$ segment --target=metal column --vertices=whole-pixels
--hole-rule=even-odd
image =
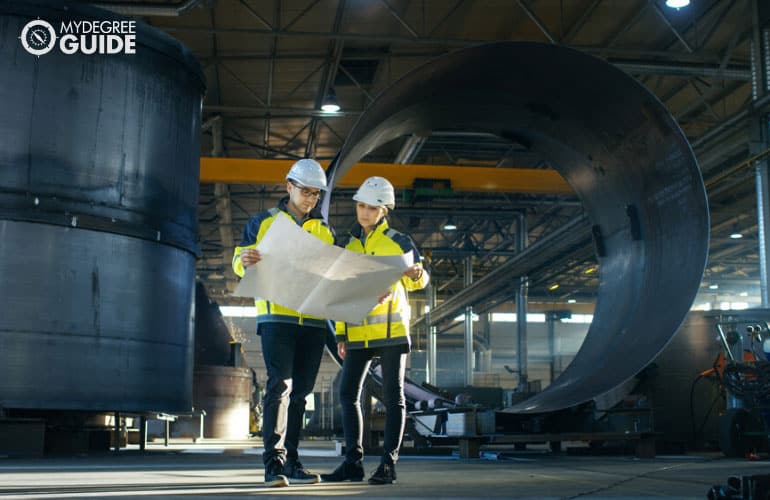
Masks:
[[[425,316],[425,323],[427,327],[427,342],[426,365],[426,382],[433,385],[437,385],[437,360],[436,327],[431,324],[431,313],[436,304],[436,291],[433,285],[429,284],[425,289],[426,295],[426,303],[428,307]]]
[[[517,362],[519,377],[519,382],[518,387],[520,393],[528,393],[528,372],[527,359],[528,355],[527,334],[527,316],[528,276],[521,276],[516,300],[517,326]],[[522,214],[518,217],[517,224],[517,251],[521,252],[527,247],[527,239],[526,214]]]
[[[770,297],[768,293],[768,285],[770,269],[768,250],[770,243],[770,228],[768,224],[770,220],[770,162],[765,157],[756,164],[755,171],[757,202],[757,214],[761,293],[762,307],[770,307]],[[759,2],[754,0],[752,8],[751,66],[752,88],[752,100],[756,101],[770,91],[770,77],[767,72],[770,68],[766,67],[770,58],[770,35],[767,29],[760,31],[759,20]],[[750,154],[754,155],[768,148],[770,131],[770,115],[764,114],[750,125]]]
[[[474,362],[473,339],[473,310],[472,306],[466,306],[465,310],[464,333],[464,341],[465,385],[470,387],[473,383],[473,370]],[[472,264],[471,257],[466,257],[464,264],[464,285],[467,287],[471,285],[473,281],[472,270]]]
[[[760,273],[760,279],[762,307],[766,307],[770,306],[770,300],[768,296],[768,269],[770,269],[770,264],[767,250],[769,242],[768,241],[768,220],[770,220],[770,176],[768,160],[764,159],[759,162],[755,168],[756,187],[757,197],[757,214]]]
[[[549,384],[553,382],[558,374],[557,371],[557,357],[560,350],[556,345],[557,341],[555,333],[555,323],[557,318],[555,314],[549,311],[546,315],[546,320],[550,363],[550,380]]]

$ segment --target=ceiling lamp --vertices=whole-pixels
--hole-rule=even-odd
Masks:
[[[553,291],[559,288],[559,284],[557,283],[555,283],[548,286],[548,290],[551,291]]]
[[[340,111],[340,107],[337,100],[336,95],[335,89],[330,87],[323,101],[321,106],[321,110],[325,112],[334,113]]]
[[[667,7],[679,9],[680,8],[688,6],[690,4],[690,0],[666,0],[665,4]]]
[[[450,216],[447,220],[443,226],[443,230],[448,231],[453,231],[457,230],[457,226],[452,217]]]
[[[731,239],[739,239],[743,238],[743,234],[740,231],[737,225],[738,224],[734,225],[731,233],[729,237]]]

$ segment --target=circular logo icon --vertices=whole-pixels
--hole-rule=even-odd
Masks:
[[[20,38],[22,44],[25,50],[31,54],[38,56],[43,55],[51,51],[55,44],[56,38],[56,34],[52,25],[43,20],[37,19],[26,24],[22,30]]]

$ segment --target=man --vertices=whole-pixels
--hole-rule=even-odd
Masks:
[[[325,319],[301,314],[273,302],[257,298],[255,302],[257,310],[257,333],[260,337],[268,378],[265,390],[262,431],[264,446],[265,486],[272,487],[316,483],[320,481],[319,475],[308,472],[299,461],[298,452],[299,439],[305,408],[305,399],[312,391],[323,353],[327,332]],[[321,165],[311,159],[302,159],[293,164],[286,177],[287,197],[282,198],[277,207],[253,216],[246,225],[240,245],[235,248],[232,266],[236,274],[242,277],[247,267],[254,266],[259,273],[260,254],[256,247],[271,225],[279,217],[287,217],[313,235],[332,245],[335,238],[330,227],[314,210],[323,191],[327,190],[326,177]]]

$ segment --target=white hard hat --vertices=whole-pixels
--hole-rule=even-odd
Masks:
[[[293,164],[286,176],[286,179],[294,181],[302,186],[320,189],[326,191],[327,189],[327,184],[325,172],[319,163],[312,159],[301,159]]]
[[[366,178],[353,197],[353,200],[373,206],[384,206],[390,209],[394,209],[395,201],[394,187],[387,179],[377,176]]]

